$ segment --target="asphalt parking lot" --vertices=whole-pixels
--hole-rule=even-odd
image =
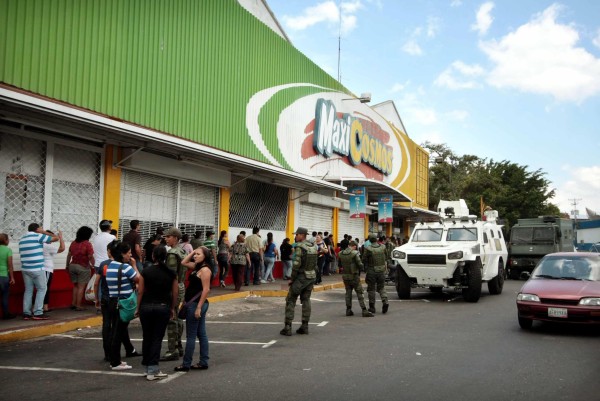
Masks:
[[[598,347],[599,329],[537,324],[532,331],[521,331],[516,320],[515,295],[523,282],[507,281],[503,294],[493,297],[484,290],[480,301],[475,304],[464,303],[459,293],[433,294],[425,290],[415,290],[410,301],[400,301],[390,286],[391,308],[386,315],[377,314],[374,318],[345,317],[344,290],[336,289],[313,294],[310,335],[279,336],[283,318],[284,299],[254,297],[210,304],[207,327],[210,343],[210,367],[207,371],[172,372],[177,362],[160,363],[162,370],[170,374],[168,379],[148,383],[142,376],[141,357],[127,360],[135,368],[126,372],[111,372],[103,360],[99,328],[90,328],[28,341],[0,345],[0,384],[3,394],[11,394],[27,400],[55,400],[73,397],[87,400],[181,398],[190,397],[212,400],[323,400],[380,400],[391,399],[424,400],[454,399],[469,400],[553,400],[596,399],[600,386],[596,377],[600,364]],[[141,332],[139,324],[133,323],[130,332],[135,346],[141,348]],[[300,306],[297,305],[295,329],[299,324]],[[355,298],[354,311],[360,311]]]

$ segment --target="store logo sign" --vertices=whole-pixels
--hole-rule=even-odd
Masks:
[[[384,174],[389,175],[392,171],[392,149],[364,129],[361,120],[346,113],[339,117],[332,100],[319,99],[316,106],[314,135],[313,140],[313,148],[317,153],[329,158],[335,153],[348,158],[351,164],[355,166],[365,163]]]

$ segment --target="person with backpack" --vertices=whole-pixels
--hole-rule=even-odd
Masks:
[[[181,231],[175,227],[170,227],[165,234],[166,243],[170,248],[167,254],[166,265],[170,269],[176,274],[178,282],[178,291],[177,304],[179,305],[184,298],[185,290],[186,268],[181,263],[185,256],[185,251],[178,245],[182,235]],[[182,343],[182,337],[184,325],[183,321],[175,315],[169,322],[167,326],[168,348],[167,352],[161,357],[160,361],[170,361],[177,360],[182,356],[184,351]]]

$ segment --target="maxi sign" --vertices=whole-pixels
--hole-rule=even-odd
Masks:
[[[354,117],[349,114],[343,114],[339,116],[332,101],[323,99],[318,99],[316,106],[314,135],[313,140],[313,147],[316,152],[326,157],[330,157],[334,152],[342,156],[347,156],[352,165],[356,166],[363,162],[371,166],[385,175],[389,175],[392,171],[393,152],[391,148],[365,130],[359,118]]]

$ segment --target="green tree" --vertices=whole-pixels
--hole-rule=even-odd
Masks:
[[[473,155],[466,155],[460,156],[455,153],[445,144],[435,144],[426,141],[422,146],[430,152],[429,208],[435,210],[440,200],[453,200],[464,199],[472,214],[480,215],[480,198],[487,205],[498,211],[501,218],[505,219],[509,227],[515,224],[518,218],[535,217],[542,215],[560,215],[559,207],[549,202],[555,195],[555,190],[550,188],[550,183],[546,178],[546,173],[541,170],[530,171],[528,167],[504,160],[499,162],[492,160],[483,159]]]

